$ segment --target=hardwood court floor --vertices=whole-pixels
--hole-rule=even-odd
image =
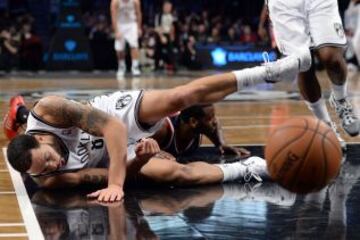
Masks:
[[[359,222],[352,219],[353,215],[349,213],[348,223],[336,213],[345,213],[343,207],[339,210],[333,202],[342,203],[348,199],[350,203],[345,204],[349,211],[356,212],[360,211],[360,203],[355,193],[360,191],[357,179],[358,173],[360,137],[351,138],[341,133],[347,142],[352,142],[352,151],[347,169],[354,170],[341,179],[335,188],[312,198],[294,196],[280,188],[275,184],[265,184],[258,186],[238,184],[190,189],[169,189],[162,191],[155,189],[129,190],[128,196],[124,204],[111,208],[96,206],[83,200],[82,195],[71,194],[58,202],[59,198],[53,193],[41,192],[31,195],[35,211],[42,229],[49,238],[51,229],[57,228],[56,234],[67,228],[75,239],[88,236],[91,232],[95,238],[96,232],[107,235],[114,224],[122,226],[127,222],[126,231],[121,230],[112,234],[120,234],[115,239],[134,239],[134,234],[153,239],[157,236],[163,239],[274,239],[303,237],[304,229],[312,229],[328,234],[347,231],[349,240],[359,235],[350,228],[357,229]],[[264,142],[271,127],[289,117],[310,114],[299,96],[296,84],[288,82],[273,85],[261,84],[252,89],[246,89],[240,94],[235,94],[225,101],[216,104],[217,115],[223,127],[225,138],[229,144],[244,145],[256,145],[250,149],[256,153]],[[150,74],[140,78],[129,78],[122,82],[115,81],[113,75],[97,73],[89,74],[66,73],[10,76],[0,78],[0,117],[6,113],[9,98],[16,94],[23,94],[29,107],[42,96],[52,94],[62,95],[75,99],[86,99],[95,95],[120,89],[161,89],[176,86],[208,73],[183,73],[172,76]],[[18,201],[2,153],[0,155],[0,238],[25,239],[29,236],[22,214],[18,207]],[[348,88],[352,90],[352,99],[355,109],[360,111],[360,74],[351,74]],[[326,98],[329,93],[329,85],[323,72],[319,74]],[[67,222],[72,215],[85,217],[77,226],[73,221]],[[0,128],[0,146],[5,148],[8,143]],[[345,197],[331,201],[331,196],[338,191]],[[283,228],[289,231],[284,235],[280,235]],[[283,206],[281,202],[286,201],[287,197],[291,199]],[[276,200],[283,193],[285,199]],[[45,203],[43,198],[51,201]],[[307,221],[310,217],[314,222]],[[336,119],[332,110],[331,115]],[[274,232],[280,237],[275,237]],[[314,226],[317,221],[319,225]]]

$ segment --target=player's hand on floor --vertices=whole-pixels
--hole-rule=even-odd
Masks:
[[[245,149],[246,148],[233,147],[225,145],[221,146],[220,145],[219,149],[222,155],[236,155],[240,157],[241,158],[247,158],[251,156],[251,152]]]
[[[146,160],[146,161],[154,156],[160,152],[160,148],[158,144],[155,140],[151,138],[146,138],[148,139],[143,139],[136,145],[135,150],[136,155],[138,159],[142,160]]]
[[[123,200],[124,194],[122,187],[119,186],[114,184],[110,184],[107,188],[96,191],[87,195],[87,197],[92,198],[97,198],[98,201],[103,202],[111,202]]]

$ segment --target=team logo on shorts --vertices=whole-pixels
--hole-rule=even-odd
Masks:
[[[341,23],[334,23],[334,27],[337,34],[340,38],[344,38],[345,35],[343,27]]]
[[[131,101],[132,100],[132,96],[128,94],[129,95],[122,96],[117,100],[115,108],[118,110],[123,108],[127,106]]]

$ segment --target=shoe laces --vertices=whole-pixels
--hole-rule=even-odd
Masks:
[[[266,64],[270,62],[270,57],[268,53],[269,52],[264,51],[262,54],[263,60],[264,60],[264,64]]]
[[[335,109],[339,116],[344,122],[345,125],[348,125],[356,121],[357,116],[354,116],[353,111],[352,104],[351,106],[350,102],[345,99],[337,100],[334,97],[333,100],[335,103]]]
[[[262,182],[263,181],[259,174],[252,172],[254,171],[249,170],[249,167],[247,167],[246,170],[244,177],[244,181],[246,182],[250,182],[253,178],[259,182]]]
[[[251,166],[255,164],[255,162],[250,160],[250,162],[247,162],[245,161],[241,163],[246,166],[245,172],[243,177],[245,182],[250,182],[253,178],[259,182],[261,182],[263,181],[260,175],[253,170],[256,170],[252,167]]]
[[[272,63],[271,61],[270,63],[270,58],[268,52],[264,51],[262,54],[263,60],[264,61],[262,65],[266,67],[265,70],[266,68],[266,76],[265,81],[268,83],[272,83],[275,82],[271,79],[275,78],[273,76],[273,74],[274,76],[273,71],[271,71],[270,67]]]

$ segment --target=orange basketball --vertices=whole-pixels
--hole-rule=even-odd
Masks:
[[[285,188],[293,192],[300,193],[307,193],[320,190],[329,183],[332,179],[336,177],[340,168],[342,156],[342,150],[339,142],[335,134],[329,126],[323,122],[313,117],[300,117],[291,119],[282,124],[275,127],[267,141],[265,151],[265,156],[267,163],[269,173],[272,179]]]

